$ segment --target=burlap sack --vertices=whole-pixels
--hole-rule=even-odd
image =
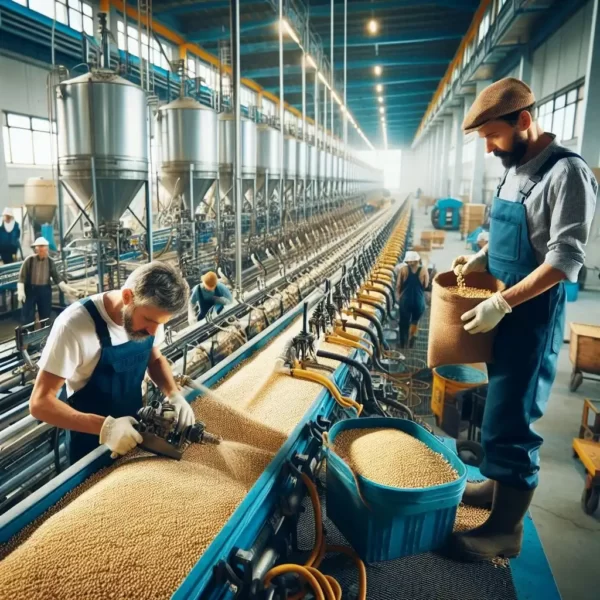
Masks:
[[[490,363],[492,359],[492,347],[495,334],[495,329],[488,333],[470,334],[464,330],[464,324],[461,320],[461,316],[481,302],[481,299],[465,298],[449,292],[446,288],[457,285],[456,275],[451,271],[438,274],[433,281],[432,289],[431,312],[428,347],[428,365],[431,369],[442,365],[455,364]],[[493,277],[488,273],[475,273],[467,275],[464,281],[468,287],[500,291],[505,288],[504,284]]]

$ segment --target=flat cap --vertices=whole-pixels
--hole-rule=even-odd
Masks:
[[[500,80],[488,86],[478,95],[465,118],[462,126],[464,133],[472,133],[488,122],[517,111],[525,109],[535,103],[535,97],[531,89],[521,80],[509,77]]]

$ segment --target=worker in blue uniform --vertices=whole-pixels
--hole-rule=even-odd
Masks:
[[[4,265],[15,262],[17,252],[20,248],[20,229],[19,225],[14,218],[13,210],[7,206],[2,213],[2,222],[0,225],[0,257]]]
[[[124,455],[142,441],[135,417],[143,405],[142,384],[146,372],[175,410],[178,431],[195,423],[193,410],[180,391],[172,374],[169,363],[158,348],[164,340],[164,326],[173,316],[185,310],[189,293],[187,282],[175,268],[165,263],[152,262],[138,268],[129,276],[122,289],[97,294],[71,305],[56,319],[38,364],[39,370],[30,400],[30,412],[33,417],[70,432],[69,456],[72,464],[103,443],[116,455]],[[57,398],[64,384],[69,401],[63,402]]]
[[[425,292],[429,284],[429,277],[428,270],[422,266],[419,254],[414,251],[408,251],[405,256],[403,265],[398,274],[396,288],[396,295],[399,299],[399,342],[401,348],[413,347],[417,337],[419,322],[425,310]]]
[[[534,95],[527,85],[518,79],[508,78],[492,84],[479,95],[464,120],[463,128],[466,133],[476,131],[485,141],[487,151],[500,158],[506,170],[493,199],[490,216],[489,243],[474,255],[457,257],[452,265],[456,272],[460,264],[464,274],[487,271],[506,285],[506,289],[493,295],[462,316],[465,330],[474,335],[497,329],[493,350],[493,363],[488,365],[489,385],[482,427],[483,461],[480,468],[487,481],[468,485],[462,500],[467,504],[492,508],[487,523],[471,531],[455,534],[452,544],[455,556],[468,560],[483,560],[498,556],[513,557],[520,553],[524,519],[538,482],[539,452],[543,440],[531,425],[544,414],[555,376],[558,354],[563,342],[565,303],[564,280],[575,281],[584,262],[586,245],[595,209],[597,183],[591,171],[581,157],[560,145],[554,134],[546,133],[534,119]]]
[[[233,302],[233,298],[230,291],[226,285],[218,280],[216,273],[209,271],[202,276],[201,283],[193,288],[190,298],[188,309],[188,322],[192,324],[204,319],[209,311],[214,308],[217,314],[223,310],[223,307]]]

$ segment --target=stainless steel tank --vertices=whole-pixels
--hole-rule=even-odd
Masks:
[[[28,178],[24,186],[24,202],[28,216],[32,222],[37,226],[48,223],[53,223],[56,213],[58,203],[55,183],[52,179],[36,178]]]
[[[118,220],[136,195],[148,177],[148,146],[147,101],[145,93],[138,87],[110,71],[95,71],[63,82],[57,86],[58,158],[63,181],[82,205],[87,206],[92,198],[96,203],[100,222],[114,222]],[[97,198],[93,198],[92,168],[92,157],[95,164]]]
[[[241,155],[242,163],[241,165],[242,177],[254,178],[257,170],[257,127],[254,122],[246,118],[242,118],[241,125],[241,140],[242,150]],[[223,170],[232,170],[233,166],[235,139],[235,117],[230,113],[226,113],[219,116],[219,167]]]
[[[270,178],[280,178],[282,166],[280,158],[280,140],[281,132],[268,125],[259,125],[257,129],[258,148],[257,151],[257,167],[258,171],[266,172],[268,169],[268,174]]]
[[[326,153],[324,149],[319,149],[318,154],[318,177],[321,181],[325,181],[327,178],[327,162]]]
[[[326,178],[328,181],[332,181],[334,176],[333,171],[333,156],[331,152],[330,151],[326,151]]]
[[[305,179],[308,175],[308,151],[309,147],[305,141],[297,141],[297,161],[296,174],[298,179]]]
[[[195,207],[203,199],[218,175],[218,117],[215,111],[190,98],[180,98],[160,108],[157,119],[160,127],[161,151],[161,181],[171,195],[182,195],[185,206],[190,208],[190,170],[193,166],[193,202]]]
[[[319,178],[319,151],[317,147],[313,145],[309,145],[309,179],[314,180]]]
[[[297,167],[298,169],[298,157],[299,141],[293,136],[286,136],[284,143],[284,172],[287,178],[295,178],[298,174]]]

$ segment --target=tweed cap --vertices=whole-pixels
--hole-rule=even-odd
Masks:
[[[488,86],[478,95],[465,118],[462,126],[464,133],[470,133],[477,130],[488,122],[517,111],[525,109],[535,103],[535,97],[531,89],[521,80],[509,77],[500,80]]]

